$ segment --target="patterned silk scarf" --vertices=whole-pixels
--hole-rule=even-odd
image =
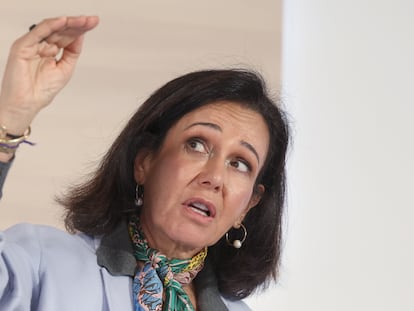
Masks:
[[[189,284],[203,267],[205,258],[207,255],[207,247],[190,259],[169,259],[158,251],[149,247],[141,229],[138,216],[131,216],[129,223],[129,232],[134,248],[134,254],[137,261],[137,266],[133,283],[133,298],[135,311],[194,311],[194,308],[182,285]]]

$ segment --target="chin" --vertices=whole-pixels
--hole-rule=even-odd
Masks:
[[[191,250],[192,249],[196,250],[200,250],[207,246],[214,244],[210,240],[202,237],[207,237],[205,231],[201,230],[185,230],[186,229],[181,227],[179,230],[169,235],[170,239],[176,243],[182,245],[187,249]]]

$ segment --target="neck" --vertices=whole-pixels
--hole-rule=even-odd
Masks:
[[[141,222],[142,231],[143,231],[149,247],[153,248],[159,251],[163,254],[169,259],[175,258],[180,259],[185,259],[190,258],[202,250],[202,248],[198,249],[190,248],[180,244],[165,237],[159,234],[155,234],[145,226],[145,224]]]
[[[175,258],[178,259],[185,259],[192,258],[196,254],[202,250],[202,248],[194,248],[183,245],[175,241],[173,241],[166,236],[159,233],[153,233],[147,225],[144,219],[140,219],[141,227],[146,239],[149,246],[150,247],[159,251],[163,254],[169,259]]]

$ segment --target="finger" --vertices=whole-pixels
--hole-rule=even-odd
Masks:
[[[60,30],[64,29],[68,18],[64,16],[56,18],[46,19],[41,22],[33,27],[33,25],[29,28],[33,29],[16,41],[17,45],[21,45],[21,47],[29,47],[38,44],[53,33]]]
[[[60,50],[60,48],[53,44],[49,44],[46,42],[41,42],[43,43],[39,45],[38,51],[38,55],[41,57],[55,57],[59,54]]]
[[[79,37],[64,49],[63,50],[62,55],[58,63],[58,66],[62,66],[64,63],[64,65],[71,64],[73,65],[77,60],[78,59],[82,49],[83,41],[84,37],[83,35]]]
[[[54,34],[47,39],[47,42],[54,42],[55,45],[61,48],[64,47],[62,56],[60,57],[59,62],[68,63],[72,64],[76,61],[80,54],[82,49],[83,41],[85,32],[91,30],[97,26],[99,22],[99,17],[95,16],[89,16],[85,19],[73,18],[69,17],[67,23],[66,29],[63,31]]]
[[[64,36],[71,37],[75,37],[80,35],[94,28],[98,23],[100,19],[96,16],[79,16],[75,17],[67,17],[64,25],[58,29],[55,29],[49,33],[43,33],[42,39],[50,43],[55,43],[59,41],[59,38]]]
[[[64,51],[68,53],[66,54],[69,56],[73,54],[75,54],[79,55],[81,52],[83,44],[84,39],[84,35],[81,35],[74,41],[69,45],[66,47]]]
[[[96,27],[99,22],[98,17],[94,16],[78,18],[69,17],[67,21],[66,26],[63,30],[53,33],[49,37],[45,39],[49,43],[57,44],[56,45],[61,48],[66,48],[71,45],[73,41],[84,34],[88,31]]]
[[[65,33],[69,37],[78,36],[96,27],[99,22],[99,18],[96,16],[63,17],[46,19],[33,27],[33,24],[30,28],[32,30],[15,42],[21,47],[29,47],[44,41],[51,43],[57,43]],[[68,40],[61,42],[64,44],[68,45]],[[64,45],[58,47],[65,47]]]
[[[99,17],[97,16],[82,16],[80,17],[68,17],[67,23],[67,27],[70,28],[82,28],[86,31],[88,31],[94,28],[98,25],[99,21]]]

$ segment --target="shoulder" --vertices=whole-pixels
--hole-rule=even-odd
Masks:
[[[56,306],[63,301],[65,310],[77,310],[76,307],[79,302],[76,298],[88,293],[91,299],[83,299],[79,309],[86,310],[102,309],[104,287],[102,269],[97,265],[96,248],[94,244],[98,244],[100,240],[81,234],[72,234],[56,228],[40,225],[18,224],[0,233],[0,309],[3,310],[2,298],[11,299],[15,302],[13,310],[29,310],[31,305],[37,310],[57,310]],[[13,289],[13,294],[7,296],[7,291],[2,294],[2,285]],[[30,307],[25,308],[21,307],[26,304]],[[124,284],[120,281],[114,284]],[[128,284],[125,280],[120,280]]]
[[[236,301],[226,299],[222,297],[221,297],[224,303],[228,309],[230,311],[252,311],[245,302],[244,302],[240,300],[234,300]]]
[[[96,249],[94,245],[96,239],[80,234],[71,234],[62,230],[48,226],[27,224],[17,224],[0,233],[0,256],[5,258],[8,268],[17,276],[22,276],[25,272],[46,279],[50,279],[56,281],[57,276],[62,280],[71,280],[76,277],[78,280],[81,275],[84,280],[98,280],[99,267],[96,262]],[[62,263],[65,263],[65,268],[62,270]]]
[[[95,253],[96,246],[94,238],[81,234],[70,234],[67,232],[50,226],[21,223],[13,226],[0,233],[0,244],[4,244],[10,247],[21,249],[21,250],[30,254],[43,253],[55,253],[60,254],[73,253],[74,250],[78,252],[82,250],[87,253]]]

